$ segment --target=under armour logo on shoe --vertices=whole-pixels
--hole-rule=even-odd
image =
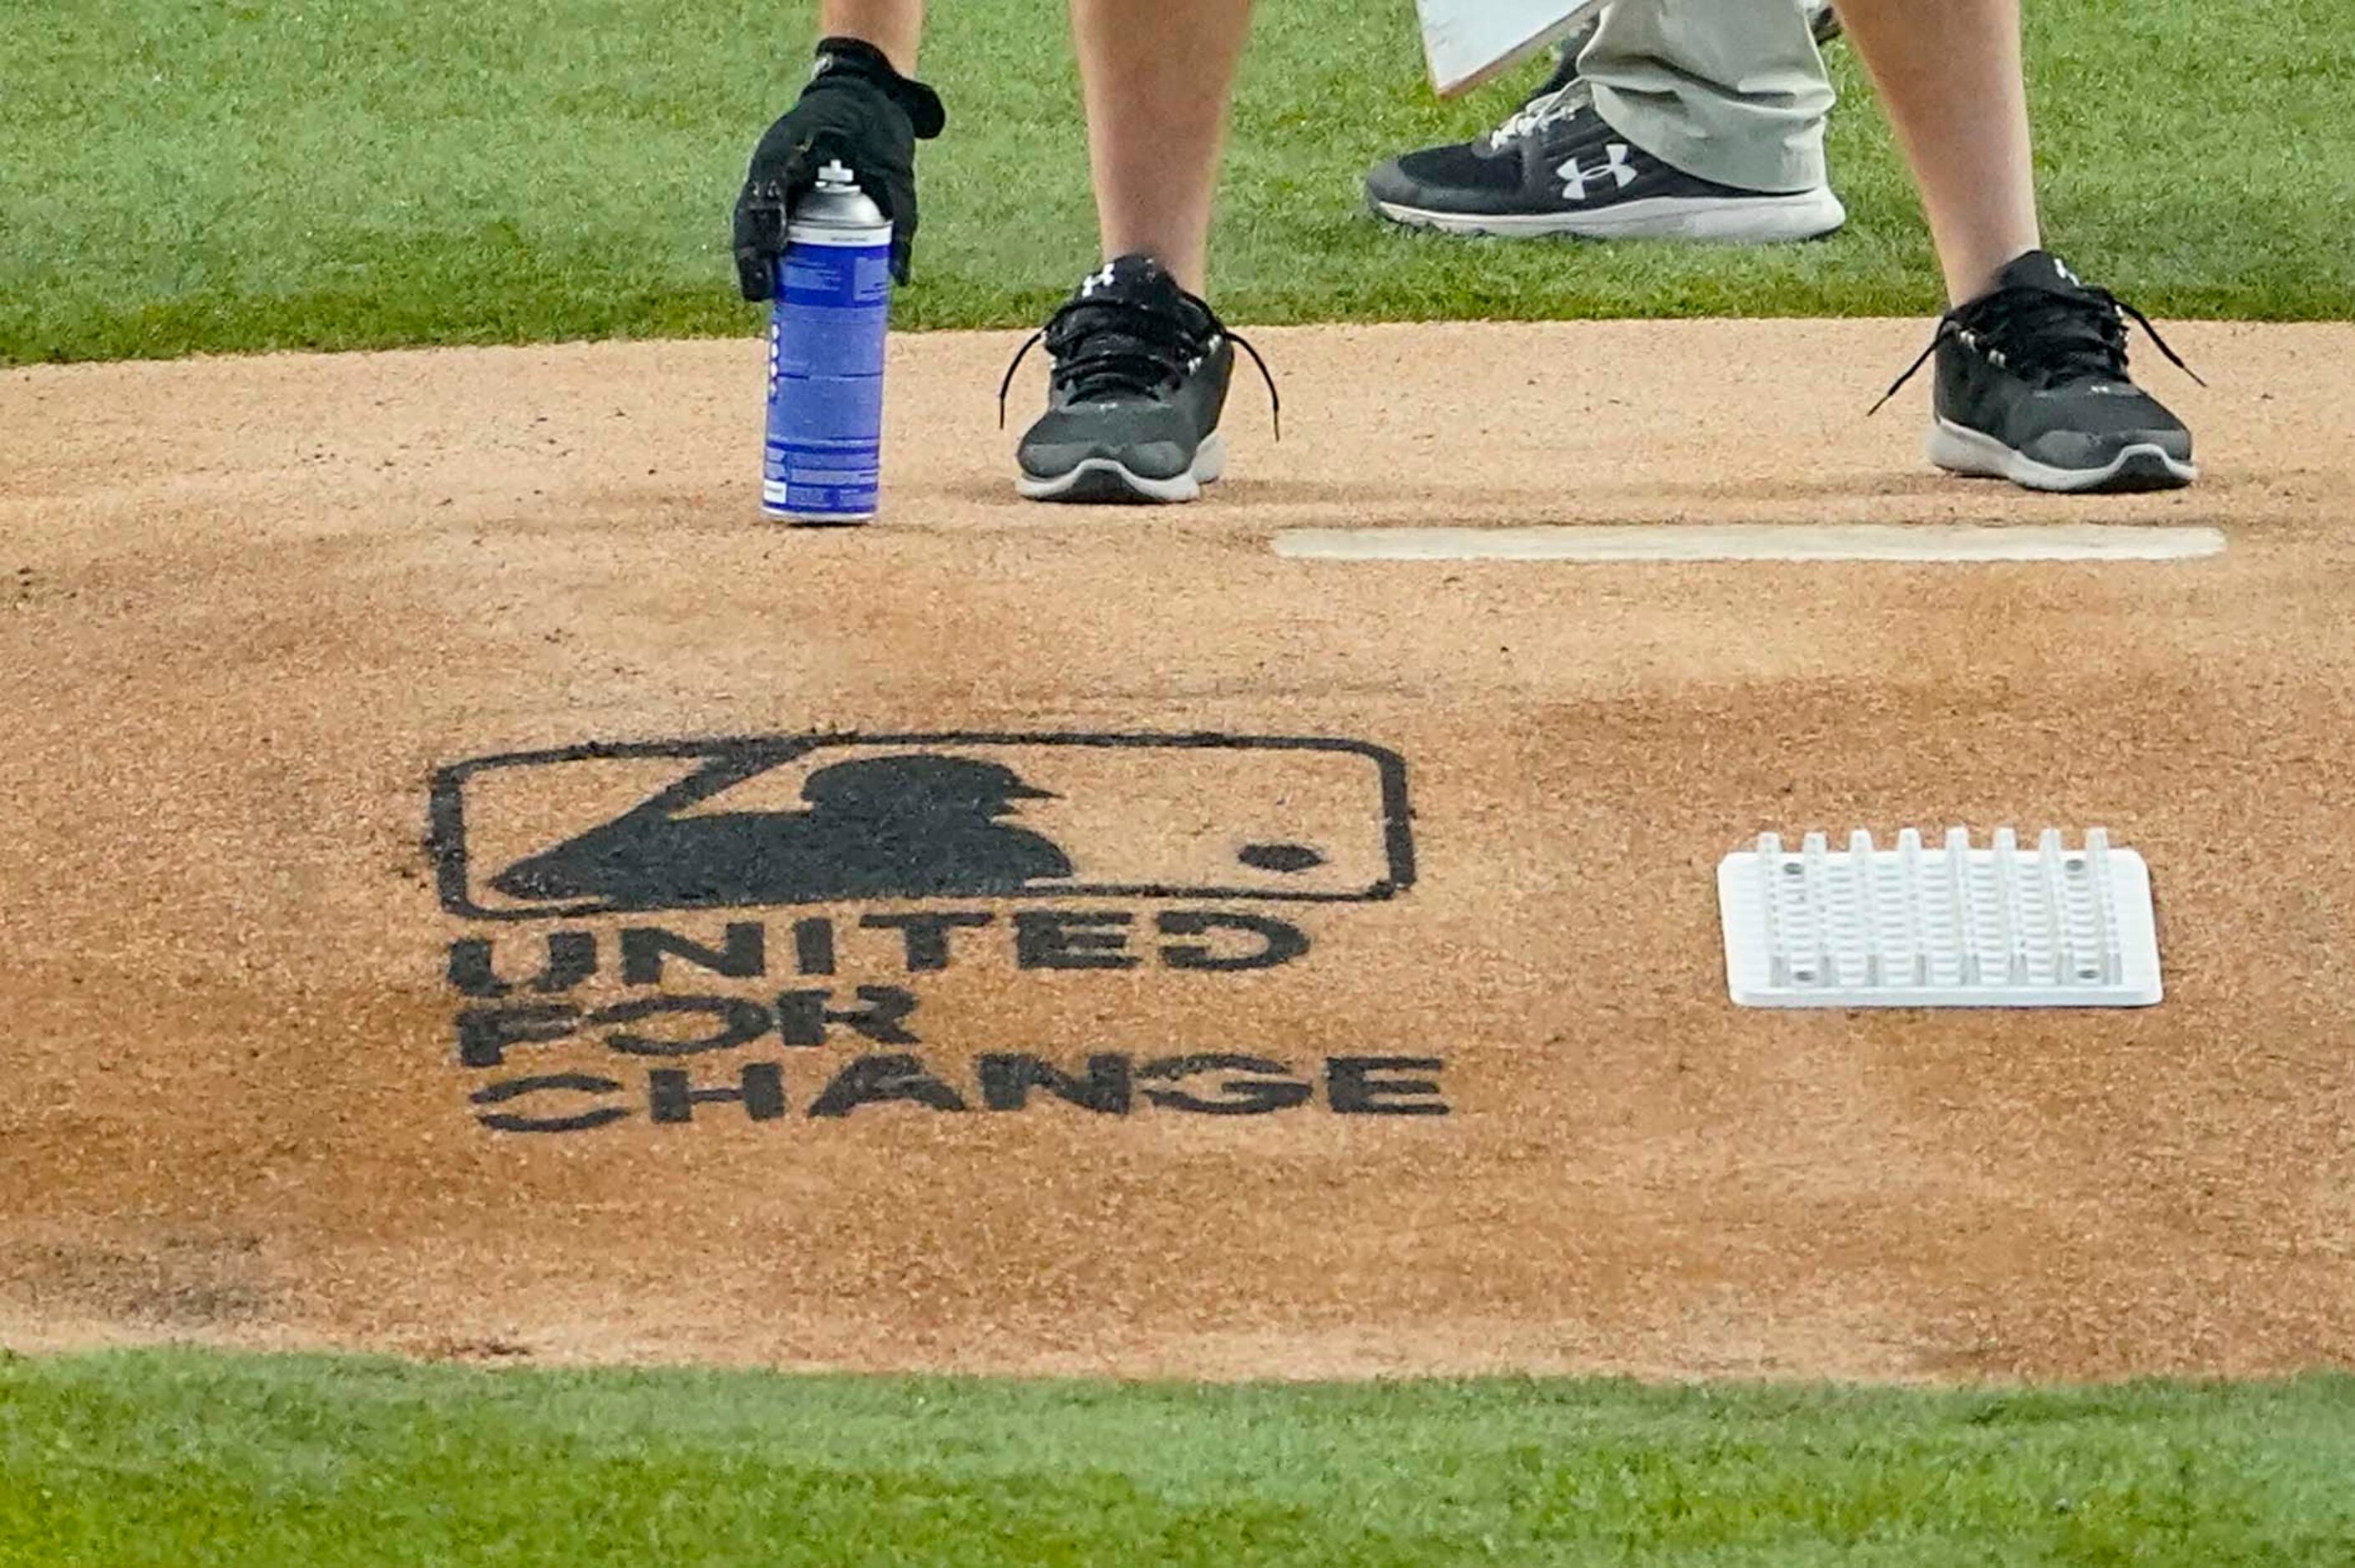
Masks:
[[[1115,263],[1108,263],[1099,271],[1092,274],[1083,280],[1080,291],[1082,296],[1091,296],[1100,288],[1110,288],[1115,281]]]
[[[1582,168],[1574,157],[1559,167],[1555,173],[1564,183],[1562,195],[1565,200],[1582,202],[1588,198],[1589,182],[1607,176],[1615,183],[1615,188],[1624,190],[1639,176],[1630,162],[1631,150],[1627,144],[1614,142],[1605,146],[1606,162],[1593,169]]]

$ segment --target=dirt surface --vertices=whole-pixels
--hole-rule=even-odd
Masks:
[[[1200,507],[1143,514],[1018,503],[989,394],[1011,338],[934,337],[897,345],[888,521],[860,533],[789,534],[756,521],[757,343],[261,359],[0,372],[0,667],[7,671],[0,866],[0,1341],[20,1348],[172,1338],[472,1355],[1238,1377],[1518,1369],[1938,1379],[2355,1366],[2355,328],[2186,327],[2171,334],[2213,389],[2151,373],[2200,431],[2209,477],[2175,496],[2054,501],[1937,477],[1915,457],[1921,393],[1860,417],[1923,324],[1773,323],[1270,331],[1287,399],[1280,448],[1252,390],[1236,397],[1237,476]],[[1764,1015],[1726,1003],[1711,868],[1761,829],[2105,825],[2151,862],[2170,996],[2151,1012]],[[1783,522],[2196,522],[2229,534],[2219,558],[2105,566],[1327,565],[1274,558],[1278,527],[1711,520]]]

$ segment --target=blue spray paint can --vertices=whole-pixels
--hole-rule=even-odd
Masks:
[[[763,515],[805,526],[864,523],[875,514],[879,490],[884,365],[890,288],[890,224],[842,164],[829,163],[789,217],[784,252],[779,258],[771,326],[762,497]]]

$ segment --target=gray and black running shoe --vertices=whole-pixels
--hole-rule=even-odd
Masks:
[[[1186,291],[1149,256],[1118,257],[1083,281],[1040,333],[1023,344],[1000,388],[1001,412],[1016,370],[1030,348],[1043,340],[1052,362],[1049,408],[1025,433],[1018,445],[1018,491],[1026,497],[1044,501],[1168,503],[1192,501],[1224,471],[1225,442],[1218,429],[1232,373],[1235,346],[1260,359],[1251,345],[1229,332],[1204,301]]]
[[[2178,418],[2128,378],[2126,321],[2131,316],[2169,360],[2198,379],[2137,310],[2077,278],[2057,258],[2039,249],[2016,258],[1998,275],[1997,288],[1943,317],[1931,344],[1881,400],[1882,404],[1934,356],[1934,418],[1926,455],[1942,469],[1966,475],[2005,478],[2030,489],[2058,492],[2122,492],[2177,488],[2197,479],[2190,433]]]
[[[1367,199],[1376,215],[1402,225],[1508,238],[1566,235],[1600,238],[1644,238],[1728,243],[1771,243],[1815,238],[1841,228],[1846,211],[1828,185],[1796,192],[1762,192],[1721,185],[1685,173],[1634,145],[1600,117],[1576,64],[1594,28],[1592,19],[1563,46],[1555,70],[1521,109],[1481,140],[1411,152],[1380,164],[1365,178]],[[1826,5],[1813,11],[1818,41],[1838,34],[1837,14]]]

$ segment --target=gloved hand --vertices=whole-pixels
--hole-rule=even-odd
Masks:
[[[816,69],[794,106],[772,125],[757,144],[733,214],[733,247],[743,297],[762,301],[773,295],[775,259],[783,248],[785,225],[793,204],[816,183],[817,171],[837,159],[855,172],[861,188],[893,224],[891,267],[897,281],[907,281],[917,215],[913,164],[914,141],[936,137],[944,125],[944,111],[931,87],[900,75],[879,50],[860,40],[832,37],[818,45]]]

